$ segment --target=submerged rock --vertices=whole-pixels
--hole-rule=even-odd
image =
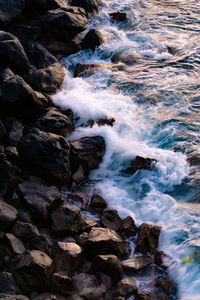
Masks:
[[[117,23],[125,21],[127,18],[126,13],[117,12],[114,12],[109,14],[110,16],[112,21]]]
[[[129,166],[126,170],[124,170],[125,173],[133,175],[136,171],[141,170],[150,170],[152,167],[156,162],[156,160],[154,159],[149,158],[145,158],[138,156],[136,156],[131,162]]]
[[[111,69],[112,67],[112,65],[111,64],[95,63],[78,63],[76,66],[74,73],[74,77],[80,77],[84,75],[93,75],[96,71],[101,70]]]

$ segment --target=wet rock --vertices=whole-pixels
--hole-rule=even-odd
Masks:
[[[117,281],[121,280],[123,277],[123,269],[121,264],[118,258],[114,255],[99,255],[94,259],[93,264],[94,266],[97,271],[102,272],[106,274],[112,278]]]
[[[20,142],[18,146],[18,151],[21,162],[25,169],[29,171],[30,174],[36,174],[48,181],[48,180],[54,184],[68,184],[70,177],[70,146],[66,139],[60,136],[53,134],[44,132],[34,128],[33,129],[25,133]]]
[[[82,41],[80,45],[82,49],[89,49],[94,50],[98,47],[105,42],[105,38],[102,33],[95,29],[91,29],[86,35]]]
[[[6,203],[1,200],[0,201],[0,230],[3,230],[7,228],[13,224],[17,217],[17,210],[12,206]]]
[[[9,255],[14,255],[23,254],[26,250],[26,249],[23,244],[22,241],[17,238],[12,234],[10,233],[6,233],[3,239],[3,241],[5,244],[5,246]]]
[[[76,66],[74,73],[74,77],[80,77],[84,75],[92,75],[97,71],[105,70],[107,69],[111,69],[112,67],[112,65],[111,64],[95,63],[78,63]]]
[[[124,278],[116,284],[116,285],[113,289],[113,295],[116,296],[121,296],[127,298],[133,295],[136,295],[137,293],[137,287],[136,282],[133,278],[127,277],[128,278]]]
[[[137,232],[137,228],[134,221],[132,217],[129,216],[127,217],[126,218],[122,220],[122,223],[120,228],[120,232],[124,233],[126,237],[128,237],[135,236]]]
[[[67,1],[65,0],[47,0],[47,9],[50,10],[56,9],[59,8],[65,8],[69,7],[67,5]]]
[[[144,291],[140,291],[136,297],[135,300],[151,300],[152,297],[150,292]]]
[[[0,293],[8,294],[11,295],[15,295],[19,293],[19,289],[16,283],[12,274],[8,272],[3,272],[1,273],[0,274]]]
[[[103,197],[97,194],[94,194],[91,199],[90,206],[94,211],[99,212],[101,213],[107,206],[106,202]]]
[[[55,134],[64,136],[65,137],[74,131],[74,125],[68,117],[61,112],[56,108],[50,108],[46,110],[44,115],[38,119],[35,125],[35,127],[39,128],[41,130],[46,132],[50,132]]]
[[[56,187],[52,186],[48,186],[48,187],[44,185],[35,183],[30,181],[25,181],[27,182],[24,182],[18,186],[18,194],[20,197],[31,211],[36,219],[44,221],[47,220],[49,213],[50,209],[54,206],[61,202],[61,195],[59,191]]]
[[[45,45],[48,50],[55,55],[57,54],[61,55],[66,56],[76,53],[80,50],[79,43],[75,41],[68,42],[58,41],[50,41]]]
[[[104,285],[102,284],[100,285],[96,277],[95,276],[84,273],[79,273],[79,274],[74,276],[73,279],[75,290],[78,294],[80,296],[85,298],[83,299],[94,300],[100,300],[100,299],[104,294],[106,290]]]
[[[170,282],[167,278],[161,276],[157,278],[156,286],[160,288],[161,289],[162,289],[167,292],[170,292],[171,287],[171,283]]]
[[[111,13],[109,14],[111,18],[112,21],[116,23],[119,23],[125,21],[127,18],[126,13],[116,12]]]
[[[103,156],[105,152],[105,142],[102,136],[95,136],[93,137],[84,137],[78,140],[71,142],[72,151],[73,159],[72,164],[72,168],[76,170],[77,168],[77,159],[81,164],[83,168],[87,175],[90,170],[95,169],[99,166],[100,162],[102,162]]]
[[[29,292],[36,291],[42,291],[47,288],[50,276],[53,270],[53,261],[48,255],[43,252],[37,250],[33,250],[27,252],[24,254],[17,256],[12,260],[10,268],[14,275],[16,280],[22,290]]]
[[[82,8],[76,7],[70,7],[65,9],[65,8],[61,9],[51,10],[45,15],[41,17],[42,22],[46,25],[55,38],[56,40],[67,41],[67,42],[71,40],[79,33],[85,30],[88,22],[85,12]]]
[[[111,119],[100,119],[95,122],[94,120],[88,120],[88,124],[91,128],[92,127],[96,124],[98,124],[98,126],[102,126],[107,125],[112,127],[115,121],[115,119],[113,118],[109,118]]]
[[[145,158],[138,156],[136,156],[135,159],[132,160],[129,166],[124,172],[128,174],[134,174],[136,171],[141,170],[151,170],[152,166],[156,163],[156,161],[155,159]]]
[[[124,249],[124,242],[120,236],[113,230],[108,229],[106,228],[102,228],[94,227],[89,234],[87,243],[88,247],[87,250],[89,255],[93,257],[99,254],[113,254],[119,256],[123,253]]]
[[[91,16],[98,13],[98,1],[94,0],[70,0],[69,4],[72,6],[82,7],[86,12],[88,17],[92,17]]]
[[[116,230],[116,231],[120,228],[121,224],[121,220],[118,214],[117,210],[109,209],[107,208],[103,210],[101,217],[101,223],[106,227],[110,229]]]
[[[29,298],[23,295],[11,295],[0,293],[0,299],[3,300],[30,300]]]
[[[21,15],[23,10],[25,6],[25,1],[23,0],[13,0],[7,1],[1,0],[0,3],[0,25],[5,24],[20,16]]]
[[[80,211],[77,207],[71,206],[64,204],[65,205],[60,205],[59,207],[52,211],[51,215],[52,227],[52,231],[56,233],[73,232],[78,232],[80,229],[82,220],[81,216]]]
[[[68,198],[68,202],[79,207],[83,209],[86,208],[87,208],[89,201],[89,197],[86,193],[82,192],[77,192],[79,191],[75,192],[74,192],[70,194]]]
[[[57,243],[53,250],[53,255],[56,267],[56,271],[59,272],[63,272],[72,275],[79,266],[81,262],[82,254],[82,250],[80,246],[73,242],[57,242]]]
[[[122,262],[122,264],[124,271],[131,272],[136,273],[134,272],[140,271],[147,267],[148,266],[152,263],[152,258],[147,256],[138,256],[126,260]]]
[[[76,185],[78,185],[83,183],[87,180],[86,179],[83,167],[80,165],[79,166],[76,172],[73,174],[72,178]]]
[[[73,293],[73,284],[71,279],[68,275],[61,273],[53,273],[52,278],[52,288],[57,292],[62,292],[62,294],[69,295]]]
[[[141,56],[138,54],[132,51],[128,50],[126,51],[124,51],[124,52],[113,55],[113,57],[111,59],[113,63],[117,63],[121,62],[126,65],[131,66],[141,61]]]
[[[159,241],[159,237],[161,229],[161,227],[160,226],[144,223],[139,228],[138,238],[137,238],[135,251],[138,252],[145,254],[148,252],[152,254],[156,253]]]

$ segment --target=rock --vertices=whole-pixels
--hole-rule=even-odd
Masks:
[[[136,300],[151,300],[152,296],[150,292],[144,291],[140,291],[142,292],[139,292],[135,299]]]
[[[166,278],[162,276],[161,276],[157,278],[156,286],[159,288],[164,290],[164,291],[169,293],[171,288],[171,284],[169,280]]]
[[[57,54],[61,55],[66,56],[76,53],[80,50],[79,45],[79,43],[75,41],[66,42],[60,41],[50,41],[45,45],[48,50],[49,51],[55,55]]]
[[[46,0],[33,0],[35,1],[29,0],[25,0],[25,9],[23,13],[26,17],[31,16],[33,16],[37,14],[41,14],[45,11],[46,7]]]
[[[2,93],[0,101],[2,112],[12,116],[22,117],[29,118],[48,105],[48,101],[46,97],[39,93],[37,93],[24,81],[22,77],[15,75],[11,70],[7,69],[2,73],[3,81],[2,79],[1,89]]]
[[[52,227],[52,231],[56,233],[74,232],[75,233],[79,231],[81,226],[82,219],[81,216],[80,211],[78,208],[64,204],[65,205],[61,205],[57,208],[52,211],[51,215]]]
[[[140,271],[147,267],[148,266],[153,262],[151,257],[145,256],[138,256],[126,260],[122,262],[122,264],[124,271],[131,272],[136,273],[134,272]]]
[[[133,278],[129,277],[125,278],[123,278],[123,279],[119,281],[113,289],[113,295],[116,296],[121,296],[127,298],[128,298],[133,295],[136,295],[137,293],[137,287],[136,282]]]
[[[34,300],[66,300],[66,297],[59,294],[44,293],[42,294],[37,296],[31,299]]]
[[[3,0],[0,0],[0,25],[5,24],[20,16],[21,15],[23,10],[25,6],[25,1],[23,0],[11,0],[7,1]]]
[[[136,156],[135,159],[132,160],[129,166],[124,172],[128,174],[134,174],[136,171],[141,170],[151,170],[152,166],[156,163],[156,161],[155,159],[145,158],[138,156]]]
[[[5,294],[1,293],[3,294],[0,293],[0,299],[3,300],[30,300],[29,298],[23,295],[11,295]]]
[[[19,121],[15,120],[12,123],[11,129],[9,131],[9,145],[15,147],[16,147],[23,134],[23,131],[24,127]]]
[[[73,205],[75,205],[83,209],[86,209],[88,205],[89,201],[89,197],[86,193],[82,192],[78,192],[79,191],[69,194],[68,198],[68,202],[72,204]]]
[[[94,51],[95,49],[105,42],[105,38],[102,33],[95,29],[91,29],[86,35],[82,41],[80,45],[82,49],[90,49]]]
[[[9,227],[13,224],[16,219],[17,215],[17,210],[13,207],[10,205],[6,203],[1,200],[0,201],[0,230],[3,230]]]
[[[20,160],[23,166],[28,170],[30,174],[36,174],[50,182],[60,185],[64,184],[68,184],[71,175],[70,172],[70,146],[66,139],[60,136],[51,133],[47,133],[39,130],[35,128],[25,133],[20,142],[18,146],[18,151]]]
[[[55,134],[64,136],[65,137],[74,131],[74,125],[68,117],[61,112],[56,108],[51,108],[47,109],[44,115],[38,119],[35,125],[35,127],[36,127],[41,130],[46,132],[50,132]]]
[[[89,236],[89,233],[87,232],[83,232],[82,234],[78,234],[76,237],[76,242],[82,247],[87,247],[88,240]]]
[[[0,140],[2,140],[6,138],[7,136],[7,131],[4,125],[4,124],[0,119]]]
[[[112,69],[112,65],[111,64],[95,63],[78,63],[76,66],[74,73],[74,77],[80,77],[84,75],[85,75],[89,76],[94,74],[97,71],[105,70],[110,69]]]
[[[87,249],[89,256],[93,257],[97,255],[104,254],[113,254],[119,256],[123,253],[124,249],[124,242],[120,236],[113,230],[108,229],[106,228],[102,228],[94,227],[89,234],[87,243],[88,247]]]
[[[82,250],[80,246],[73,242],[57,242],[56,246],[53,249],[53,254],[56,270],[58,272],[63,272],[69,274],[67,275],[71,275],[76,271],[79,266],[81,262],[82,254]]]
[[[80,164],[77,170],[73,175],[72,178],[76,185],[78,185],[84,183],[86,180],[84,170],[82,166]]]
[[[28,292],[37,291],[37,292],[45,290],[47,287],[49,282],[50,276],[53,270],[53,261],[48,255],[43,252],[37,250],[33,250],[27,252],[24,254],[14,257],[10,267],[11,271],[14,274],[15,278],[21,289]]]
[[[87,260],[83,257],[81,264],[78,270],[78,273],[91,273],[92,264],[91,262]]]
[[[126,218],[122,220],[122,223],[120,228],[120,232],[124,233],[126,237],[128,237],[135,236],[137,232],[137,228],[134,221],[132,217],[129,216],[127,217]]]
[[[101,223],[106,227],[110,229],[112,229],[116,231],[120,228],[121,224],[121,220],[118,214],[117,210],[114,210],[112,209],[107,208],[103,210],[101,217]]]
[[[23,254],[26,250],[26,249],[23,244],[22,241],[17,238],[12,234],[10,233],[6,233],[3,239],[3,243],[4,242],[7,249],[9,255],[14,255]]]
[[[131,66],[141,61],[141,56],[138,54],[132,51],[128,50],[126,51],[124,51],[124,52],[113,55],[113,58],[112,56],[111,61],[114,63],[118,63],[120,62],[126,65]],[[130,73],[130,70],[129,71]]]
[[[106,288],[106,290],[110,290],[112,286],[113,282],[112,278],[104,273],[97,272],[99,273],[96,274],[97,278],[101,281],[99,282],[102,282]]]
[[[15,282],[14,278],[12,274],[7,272],[1,272],[0,275],[0,294],[2,293],[11,295],[15,295],[19,293],[19,289]]]
[[[51,10],[59,8],[66,8],[68,7],[67,2],[66,0],[47,0],[47,10]]]
[[[94,0],[70,0],[69,4],[72,6],[82,7],[86,12],[89,18],[93,15],[98,13],[98,1]]]
[[[102,212],[107,206],[106,202],[103,197],[97,194],[94,194],[91,199],[90,206],[94,211],[102,213]]]
[[[88,120],[88,124],[91,128],[92,127],[96,124],[98,124],[98,126],[102,126],[107,125],[112,127],[115,121],[115,119],[113,118],[106,119],[106,118],[104,119],[99,119],[96,121],[92,120]]]
[[[0,60],[1,66],[8,67],[12,69],[17,71],[24,72],[28,71],[30,67],[30,63],[25,52],[23,47],[19,41],[15,36],[10,33],[2,31],[0,31]]]
[[[85,298],[83,299],[94,300],[100,300],[101,298],[104,294],[106,290],[104,285],[102,284],[100,285],[96,277],[95,276],[84,273],[79,273],[79,274],[74,276],[73,279],[75,290],[78,294],[80,296]]]
[[[126,13],[116,12],[111,13],[109,14],[111,18],[112,21],[116,23],[119,23],[125,21],[127,18]]]
[[[138,238],[137,238],[135,251],[138,252],[145,254],[148,252],[152,254],[156,253],[158,245],[160,232],[161,230],[161,226],[154,225],[145,223],[143,223],[140,227],[139,229]]]
[[[16,147],[14,147],[10,146],[5,149],[6,159],[12,163],[12,164],[17,165],[18,163],[18,153]]]
[[[159,293],[158,296],[158,300],[170,300],[169,296],[163,293]]]
[[[68,42],[74,38],[77,34],[85,30],[88,22],[85,12],[82,8],[74,7],[69,7],[65,9],[61,9],[51,10],[45,15],[41,16],[42,21],[51,33],[52,33],[56,40],[66,41]]]
[[[91,229],[93,227],[98,227],[98,223],[97,222],[94,218],[88,216],[84,218],[83,219],[81,229],[83,231],[85,231]]]
[[[98,271],[106,274],[112,278],[117,281],[121,280],[123,277],[123,269],[121,264],[117,257],[114,255],[97,255],[93,262],[94,268]]]
[[[102,162],[103,156],[105,152],[105,142],[102,136],[95,136],[93,137],[84,137],[78,140],[71,142],[72,152],[73,158],[72,165],[72,169],[77,169],[77,159],[81,164],[83,168],[87,175],[90,170],[95,169],[99,166],[100,162]]]
[[[61,273],[53,273],[52,278],[52,288],[57,292],[62,292],[62,294],[69,295],[73,293],[73,284],[71,279],[68,275]]]
[[[44,221],[48,219],[50,209],[54,206],[61,202],[61,195],[59,191],[56,187],[52,186],[47,186],[40,184],[35,183],[30,181],[25,181],[27,182],[24,182],[18,186],[18,194],[19,196],[25,203],[31,211],[32,212],[34,217],[38,220]]]

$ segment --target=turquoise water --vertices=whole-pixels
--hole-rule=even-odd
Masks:
[[[63,64],[66,68],[65,81],[61,90],[54,97],[54,101],[63,108],[72,108],[76,115],[80,117],[76,125],[86,124],[88,119],[97,119],[103,117],[114,117],[116,121],[113,127],[106,126],[90,128],[86,126],[78,127],[74,134],[69,138],[73,139],[88,135],[101,135],[105,137],[107,149],[105,156],[100,168],[92,172],[89,178],[95,182],[95,187],[107,199],[109,206],[118,209],[122,217],[131,214],[135,219],[138,225],[145,221],[162,225],[160,248],[169,256],[166,260],[172,278],[177,282],[179,290],[179,299],[200,299],[200,161],[200,123],[199,119],[200,99],[200,2],[181,0],[177,1],[129,0],[107,0],[105,4],[100,10],[99,14],[90,20],[89,28],[97,28],[106,36],[106,43],[94,52],[88,51],[82,51],[63,59]],[[121,63],[120,71],[103,70],[82,78],[73,78],[73,72],[77,62],[98,62],[111,64],[112,55],[126,54],[129,53],[129,64]],[[132,176],[126,176],[121,172],[136,155],[157,159],[156,167],[151,171],[140,171]],[[111,23],[108,12],[118,11],[127,12],[128,21],[117,25]],[[193,259],[192,263],[184,264],[183,260],[187,256]]]

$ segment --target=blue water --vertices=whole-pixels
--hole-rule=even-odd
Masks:
[[[66,68],[65,81],[61,90],[54,98],[55,102],[64,108],[71,108],[79,118],[76,132],[69,138],[73,139],[88,135],[101,135],[105,137],[107,150],[103,161],[99,168],[91,173],[90,179],[95,182],[95,188],[107,199],[109,206],[118,209],[122,217],[131,214],[135,219],[138,225],[145,221],[162,225],[162,232],[160,242],[160,248],[170,257],[166,259],[171,277],[178,283],[179,299],[200,299],[200,145],[200,116],[200,1],[192,1],[180,0],[175,1],[137,0],[107,0],[97,16],[91,19],[88,28],[97,28],[106,36],[106,42],[95,53],[87,50],[79,52],[63,59],[63,64]],[[118,71],[104,70],[96,71],[93,75],[80,78],[73,78],[73,72],[77,62],[96,62],[112,64],[111,59],[114,55],[118,57]],[[140,171],[132,176],[126,176],[121,172],[136,155],[157,159],[156,167],[151,171]],[[105,126],[99,128],[96,124],[92,129],[86,126],[78,127],[81,123],[87,124],[88,119],[97,119],[102,117],[114,117],[116,121],[113,127]],[[118,25],[111,23],[108,12],[118,11],[127,12],[128,20]],[[183,260],[188,256],[193,262],[184,264]]]

